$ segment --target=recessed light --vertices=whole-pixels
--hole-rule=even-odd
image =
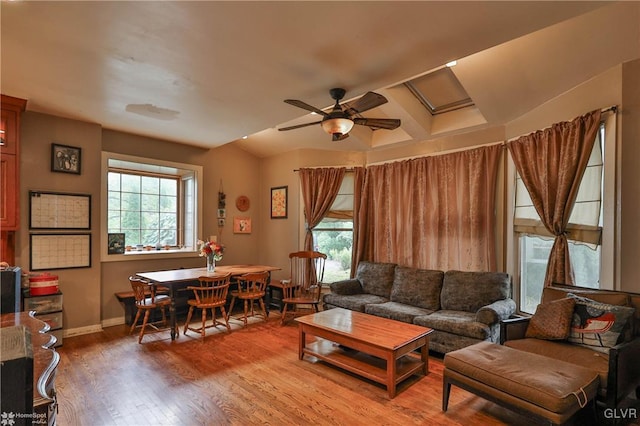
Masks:
[[[457,61],[455,60],[453,61],[451,61],[447,63],[446,64],[447,67],[452,67],[456,65],[457,65]]]
[[[249,136],[245,135],[241,138],[243,139],[247,139],[248,137]]]

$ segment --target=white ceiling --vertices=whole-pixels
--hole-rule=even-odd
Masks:
[[[97,123],[104,127],[204,147],[214,147],[234,141],[260,157],[300,148],[365,150],[490,126],[500,126],[619,63],[640,57],[640,2],[634,2],[385,2],[271,2],[143,1],[115,2],[1,2],[1,93],[28,99],[27,109]],[[390,102],[367,113],[369,117],[401,118],[403,126],[391,132],[356,126],[347,140],[333,143],[318,125],[282,133],[274,128],[318,119],[282,101],[290,97],[324,109],[332,104],[328,91],[333,87],[345,87],[348,101],[371,90],[384,94]],[[454,58],[459,60],[454,72],[475,103],[475,108],[448,118],[431,118],[416,99],[397,84],[440,67]]]

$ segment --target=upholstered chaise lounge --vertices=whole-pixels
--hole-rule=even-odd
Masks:
[[[544,288],[541,305],[546,305],[571,296],[598,302],[596,314],[602,314],[604,318],[611,317],[606,311],[613,311],[620,306],[632,314],[623,326],[620,335],[609,346],[593,331],[594,340],[589,344],[576,343],[574,338],[555,340],[538,337],[527,337],[527,329],[532,319],[528,317],[504,320],[501,327],[501,343],[516,350],[545,356],[552,362],[562,360],[598,373],[600,380],[596,400],[608,408],[616,408],[623,399],[633,392],[640,398],[640,294],[618,291],[598,290],[574,286],[556,285]],[[580,321],[576,312],[572,327],[576,327],[576,322]]]

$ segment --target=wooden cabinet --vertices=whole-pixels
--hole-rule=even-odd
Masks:
[[[0,127],[0,217],[1,241],[0,246],[1,260],[13,265],[15,264],[15,232],[19,227],[19,164],[20,116],[26,105],[26,100],[8,96],[1,95],[0,108],[1,112]]]

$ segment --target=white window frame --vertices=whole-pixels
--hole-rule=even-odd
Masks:
[[[200,188],[203,175],[203,166],[166,161],[109,152],[102,152],[101,163],[101,207],[100,211],[101,219],[100,234],[101,238],[100,251],[102,262],[159,259],[170,257],[180,258],[197,256],[197,250],[195,243],[202,227],[202,215],[203,195]],[[183,239],[192,243],[182,248],[167,250],[135,251],[126,252],[122,254],[108,254],[107,240],[108,228],[108,176],[110,160],[117,160],[147,165],[153,167],[164,167],[188,171],[194,181],[195,203],[193,210],[193,215],[190,219],[195,225],[192,230],[193,235],[185,235]],[[189,209],[185,208],[185,216],[182,221],[189,220],[186,216]]]
[[[600,289],[614,290],[620,288],[619,275],[619,262],[617,253],[619,253],[619,242],[617,224],[619,220],[619,213],[617,207],[619,203],[617,191],[618,171],[618,148],[619,140],[617,132],[617,114],[613,112],[607,112],[602,117],[605,129],[603,178],[602,211],[602,229],[600,275],[599,277]],[[506,258],[507,272],[513,276],[513,298],[517,303],[519,313],[520,311],[521,282],[519,233],[514,232],[514,217],[516,170],[511,156],[507,154],[506,180],[508,213],[506,219],[505,231],[507,236],[506,240]]]

